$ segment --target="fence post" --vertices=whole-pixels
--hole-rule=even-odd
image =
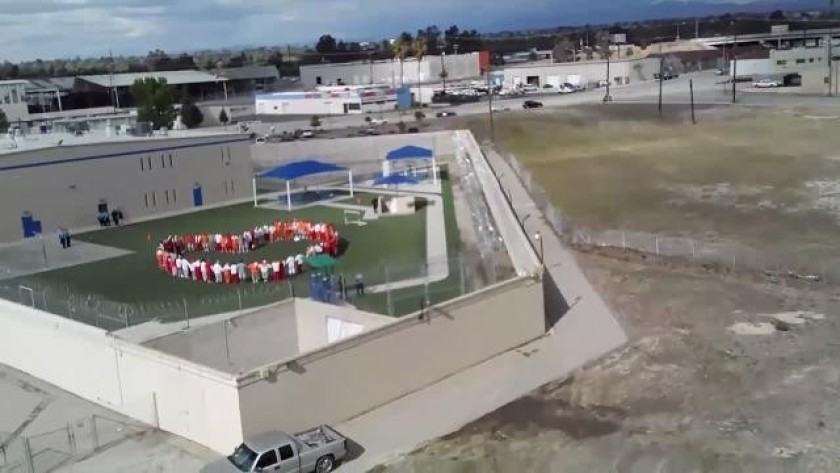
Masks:
[[[386,262],[384,265],[384,274],[386,289],[386,303],[389,316],[393,316],[392,298],[390,282],[389,273],[389,267]]]
[[[187,304],[187,299],[183,297],[184,309],[184,313],[186,324],[186,328],[190,328],[190,321]]]
[[[423,262],[424,280],[424,302],[428,305],[430,301],[429,296],[429,266],[428,261]]]
[[[34,460],[32,455],[31,448],[28,437],[23,437],[24,456],[28,472],[29,473],[35,473],[34,464]]]
[[[461,295],[467,294],[466,266],[465,268],[464,254],[461,251],[458,256],[459,266],[460,287],[461,291]]]
[[[243,310],[243,305],[241,289],[237,289],[238,301],[239,310]]]
[[[99,446],[99,442],[97,426],[96,421],[96,415],[92,415],[91,418],[92,431],[93,443],[93,450],[97,450]]]

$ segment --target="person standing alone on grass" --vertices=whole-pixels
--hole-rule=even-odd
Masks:
[[[355,283],[356,295],[359,296],[363,296],[364,294],[365,289],[363,276],[361,273],[357,273],[355,277]]]

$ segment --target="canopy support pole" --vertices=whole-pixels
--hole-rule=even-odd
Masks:
[[[292,209],[291,199],[290,192],[290,181],[286,179],[286,186],[287,208],[290,212]]]
[[[256,182],[256,178],[255,176],[252,180],[254,205],[255,207],[258,205],[257,192]]]
[[[354,195],[353,178],[353,174],[352,170],[348,170],[348,176],[349,186],[350,196],[353,197]]]
[[[438,183],[437,180],[437,172],[436,159],[433,155],[432,160],[432,171],[433,183],[436,187]]]

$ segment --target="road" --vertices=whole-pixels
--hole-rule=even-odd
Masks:
[[[709,70],[696,73],[686,74],[662,84],[663,104],[690,104],[689,81],[694,81],[695,104],[732,104],[731,84],[720,84],[721,78]],[[783,89],[774,91],[755,91],[749,83],[738,83],[737,88],[737,103],[743,105],[774,106],[790,106],[797,105],[820,106],[827,105],[840,106],[840,98],[834,98],[785,93]],[[521,109],[525,100],[538,100],[546,107],[560,107],[603,102],[605,89],[601,88],[573,94],[539,93],[531,96],[512,98],[494,98],[493,107],[505,107],[512,110]],[[655,103],[658,99],[660,83],[656,81],[643,81],[610,88],[610,93],[615,103]],[[365,115],[323,116],[321,129],[334,132],[327,133],[326,137],[354,134],[357,130],[368,126],[364,120]],[[434,116],[440,110],[454,111],[459,116],[489,113],[489,103],[484,100],[480,102],[444,107],[434,106],[423,109],[427,117],[427,122],[441,126],[446,119]],[[277,121],[254,126],[253,131],[263,134],[273,131],[279,133],[311,128],[310,119],[279,117]],[[413,112],[383,111],[372,113],[374,117],[387,119],[392,129],[394,124],[403,119],[410,127],[415,121]]]

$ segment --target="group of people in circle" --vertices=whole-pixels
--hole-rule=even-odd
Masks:
[[[159,269],[174,277],[209,283],[237,284],[249,281],[254,283],[280,281],[304,272],[306,258],[318,254],[337,255],[340,241],[338,231],[329,223],[314,223],[298,219],[286,222],[279,221],[266,225],[256,226],[239,234],[223,233],[194,233],[182,235],[171,235],[159,242],[156,252],[156,262]],[[237,262],[224,263],[201,257],[190,258],[189,252],[211,252],[245,254],[268,244],[284,241],[306,241],[310,243],[305,252],[279,259],[245,262],[244,258]]]

